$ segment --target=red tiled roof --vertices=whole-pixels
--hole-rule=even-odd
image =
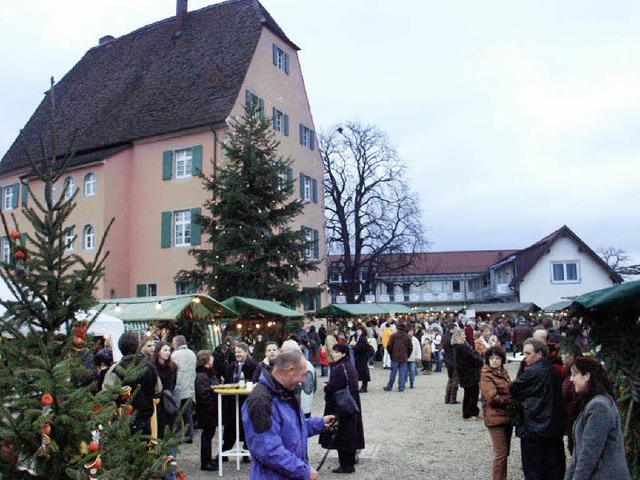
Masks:
[[[441,252],[427,252],[415,254],[414,262],[408,267],[402,269],[402,272],[394,272],[395,274],[410,275],[421,275],[428,274],[432,275],[445,274],[465,274],[480,273],[486,270],[491,266],[507,258],[518,250],[484,250],[482,251],[463,251]],[[329,265],[339,260],[341,257],[337,255],[333,255],[328,258]]]

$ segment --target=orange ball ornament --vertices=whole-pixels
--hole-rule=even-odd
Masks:
[[[73,339],[73,344],[77,346],[83,345],[85,341],[84,338],[77,336],[76,335]]]
[[[10,238],[14,240],[16,240],[20,238],[20,233],[17,231],[14,230],[10,232]]]
[[[48,436],[52,435],[51,434],[51,426],[49,423],[45,423],[42,427],[42,433]]]
[[[88,448],[90,452],[94,452],[98,450],[99,446],[99,445],[97,442],[93,441],[91,441],[88,446]]]
[[[53,400],[52,396],[48,393],[46,393],[42,396],[41,401],[42,405],[45,406],[49,406],[53,404]]]
[[[14,256],[16,260],[24,260],[26,256],[24,252],[21,250],[17,250]]]

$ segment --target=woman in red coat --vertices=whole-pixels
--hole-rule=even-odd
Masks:
[[[507,415],[507,407],[509,400],[509,391],[510,377],[504,366],[506,359],[506,352],[500,346],[495,346],[488,349],[485,354],[485,364],[481,371],[480,389],[486,401],[485,414],[485,424],[489,431],[494,451],[493,470],[493,480],[507,480],[507,459],[510,452],[510,446],[512,434],[512,425]]]

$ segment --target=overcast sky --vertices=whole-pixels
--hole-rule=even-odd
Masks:
[[[591,247],[617,246],[631,254],[635,264],[640,262],[640,5],[637,1],[478,1],[368,0],[263,0],[263,4],[298,47],[312,111],[318,129],[355,117],[385,129],[409,166],[411,186],[421,194],[424,223],[434,251],[526,247],[566,224]],[[39,103],[52,75],[60,80],[100,37],[109,34],[118,37],[144,25],[175,15],[175,0],[111,0],[107,2],[71,0],[30,0],[6,4],[0,16],[0,58],[2,99],[0,105],[0,150],[2,156]],[[215,0],[189,0],[189,11],[213,4]]]

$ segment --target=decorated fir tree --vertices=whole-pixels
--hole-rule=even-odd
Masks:
[[[151,451],[148,439],[130,433],[129,424],[132,418],[129,399],[118,389],[98,391],[92,377],[93,340],[87,332],[93,318],[77,321],[77,313],[88,310],[94,303],[93,293],[104,272],[104,262],[108,255],[103,247],[111,222],[106,229],[93,257],[86,259],[67,248],[75,239],[71,222],[76,195],[54,195],[54,186],[64,175],[73,156],[73,145],[68,154],[56,156],[54,84],[49,95],[53,113],[49,132],[41,134],[41,146],[24,145],[30,165],[29,185],[23,184],[28,193],[28,206],[22,206],[22,217],[0,213],[5,239],[10,242],[9,255],[0,261],[0,276],[8,286],[11,298],[0,298],[0,305],[6,310],[0,319],[0,478],[8,480],[31,479],[108,479],[162,478],[167,475],[163,467],[167,457],[162,454],[177,443],[176,439],[158,443]],[[44,200],[33,194],[32,185],[43,186]],[[28,152],[41,151],[41,157],[36,159]]]
[[[204,186],[211,198],[204,204],[207,212],[196,219],[209,242],[189,251],[196,260],[196,270],[178,272],[177,280],[209,292],[216,298],[224,299],[234,296],[243,296],[280,301],[293,306],[300,297],[297,281],[300,274],[315,270],[316,262],[311,259],[314,243],[306,231],[292,228],[292,221],[303,212],[304,205],[301,200],[292,198],[294,183],[292,178],[291,161],[278,155],[279,143],[276,139],[271,124],[254,105],[248,104],[241,118],[232,122],[226,141],[221,144],[225,157],[224,165],[210,175],[201,174]]]

